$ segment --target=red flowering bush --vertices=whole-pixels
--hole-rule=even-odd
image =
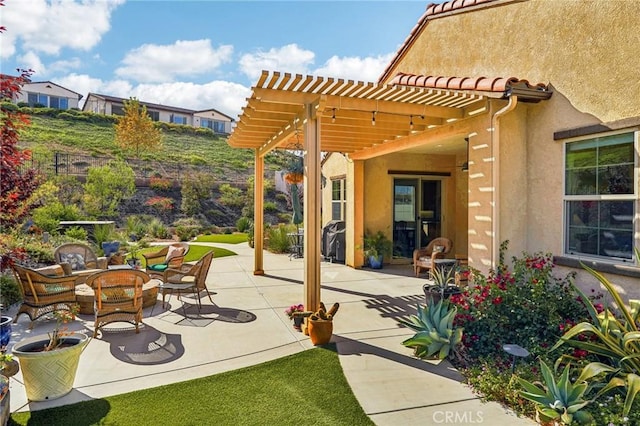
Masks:
[[[172,187],[172,183],[170,179],[163,178],[159,177],[151,177],[149,182],[149,186],[151,189],[158,190],[167,190],[171,188]]]
[[[161,213],[167,212],[173,210],[174,207],[172,199],[165,197],[161,197],[157,196],[149,199],[145,202],[145,205],[149,206],[155,209]]]
[[[588,314],[584,305],[575,295],[570,284],[574,275],[570,274],[562,278],[554,277],[553,272],[554,267],[551,254],[523,254],[521,258],[513,257],[511,269],[504,263],[503,254],[497,268],[493,270],[486,277],[472,270],[470,286],[460,294],[451,296],[449,300],[459,308],[454,325],[464,328],[463,344],[466,357],[469,360],[486,357],[507,358],[502,348],[506,343],[517,344],[528,349],[534,357],[544,353],[553,345],[567,328],[585,318]],[[504,242],[501,248],[502,254],[506,250],[508,242]]]

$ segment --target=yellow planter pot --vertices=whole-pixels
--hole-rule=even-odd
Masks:
[[[45,352],[32,352],[36,348],[45,346],[48,341],[48,336],[37,336],[25,339],[15,344],[12,350],[13,355],[18,358],[24,381],[27,397],[31,401],[41,401],[54,399],[65,395],[71,391],[75,378],[80,356],[89,341],[88,335],[80,333],[75,333],[62,339],[64,343],[70,343],[74,345]]]

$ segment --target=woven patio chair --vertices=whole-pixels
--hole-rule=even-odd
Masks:
[[[73,271],[78,271],[94,269],[107,269],[107,257],[98,257],[90,246],[80,243],[66,243],[57,247],[54,252],[54,258],[57,263],[65,262],[70,263]]]
[[[188,252],[190,247],[188,243],[184,242],[179,242],[177,243],[173,243],[156,252],[142,254],[146,261],[146,269],[150,276],[158,278],[162,278],[164,271],[169,268],[176,269],[180,269],[184,262],[185,257]]]
[[[75,286],[76,277],[53,274],[54,275],[47,275],[41,272],[28,268],[13,264],[12,268],[23,297],[22,303],[15,317],[13,322],[17,323],[18,318],[22,313],[27,314],[31,321],[28,329],[32,329],[35,320],[49,313],[62,310],[71,310],[76,303]]]
[[[139,333],[139,325],[142,321],[143,293],[143,284],[150,280],[149,274],[138,270],[118,269],[104,271],[96,273],[87,278],[86,284],[94,289],[94,312],[95,316],[94,337],[97,337],[98,330],[107,324],[118,322],[126,322],[134,325],[136,333]]]
[[[163,299],[163,307],[165,307],[165,294],[170,294],[177,293],[179,298],[182,293],[192,293],[197,299],[199,311],[201,307],[200,293],[205,290],[211,302],[214,303],[212,299],[211,294],[206,285],[206,280],[214,255],[214,251],[208,251],[195,265],[188,267],[185,264],[181,270],[175,269],[169,269],[165,270],[162,279],[163,283],[159,286]]]
[[[434,239],[424,248],[415,249],[413,253],[413,262],[415,274],[417,278],[422,270],[431,270],[433,262],[436,258],[444,258],[444,256],[450,252],[453,246],[453,242],[449,239],[444,237],[439,237]],[[434,249],[439,248],[439,251]],[[436,253],[434,257],[434,252]]]

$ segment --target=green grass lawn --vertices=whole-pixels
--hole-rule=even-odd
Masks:
[[[236,244],[246,242],[248,241],[248,237],[246,233],[236,233],[232,234],[220,234],[200,235],[194,240],[197,242],[206,242],[221,243]]]
[[[254,366],[203,378],[60,407],[27,413],[13,413],[8,425],[92,425],[96,424],[123,425],[347,425],[373,425],[356,400],[343,374],[334,345],[327,345]]]
[[[190,247],[184,261],[187,262],[195,262],[201,259],[204,254],[211,250],[214,250],[214,258],[219,258],[229,256],[238,255],[235,252],[222,248],[193,244],[189,243]],[[147,248],[141,249],[137,252],[140,254],[138,256],[142,261],[142,268],[147,267],[144,258],[140,255],[143,253],[151,253],[159,251],[162,247],[158,246],[152,246]]]

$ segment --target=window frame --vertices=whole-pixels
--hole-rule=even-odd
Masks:
[[[565,139],[562,146],[562,247],[563,256],[576,259],[588,258],[602,262],[615,264],[638,265],[638,261],[635,257],[635,251],[633,251],[630,259],[622,257],[609,256],[569,251],[569,235],[570,221],[569,202],[574,201],[594,201],[598,202],[615,201],[631,201],[633,206],[632,225],[632,246],[640,248],[638,234],[640,223],[639,217],[640,209],[640,197],[638,180],[639,174],[639,154],[638,150],[640,138],[640,128],[634,127],[608,132],[596,133]],[[633,156],[633,192],[629,194],[589,194],[567,195],[567,145],[574,143],[586,142],[590,140],[624,134],[632,134]],[[600,221],[597,226],[600,227]]]
[[[346,176],[337,176],[331,178],[331,219],[336,220],[345,221],[346,219],[347,196],[346,193]],[[338,191],[339,195],[339,199],[334,199],[334,183],[339,183],[340,187]],[[339,203],[340,211],[340,218],[335,218],[334,213],[335,211],[333,206]]]

